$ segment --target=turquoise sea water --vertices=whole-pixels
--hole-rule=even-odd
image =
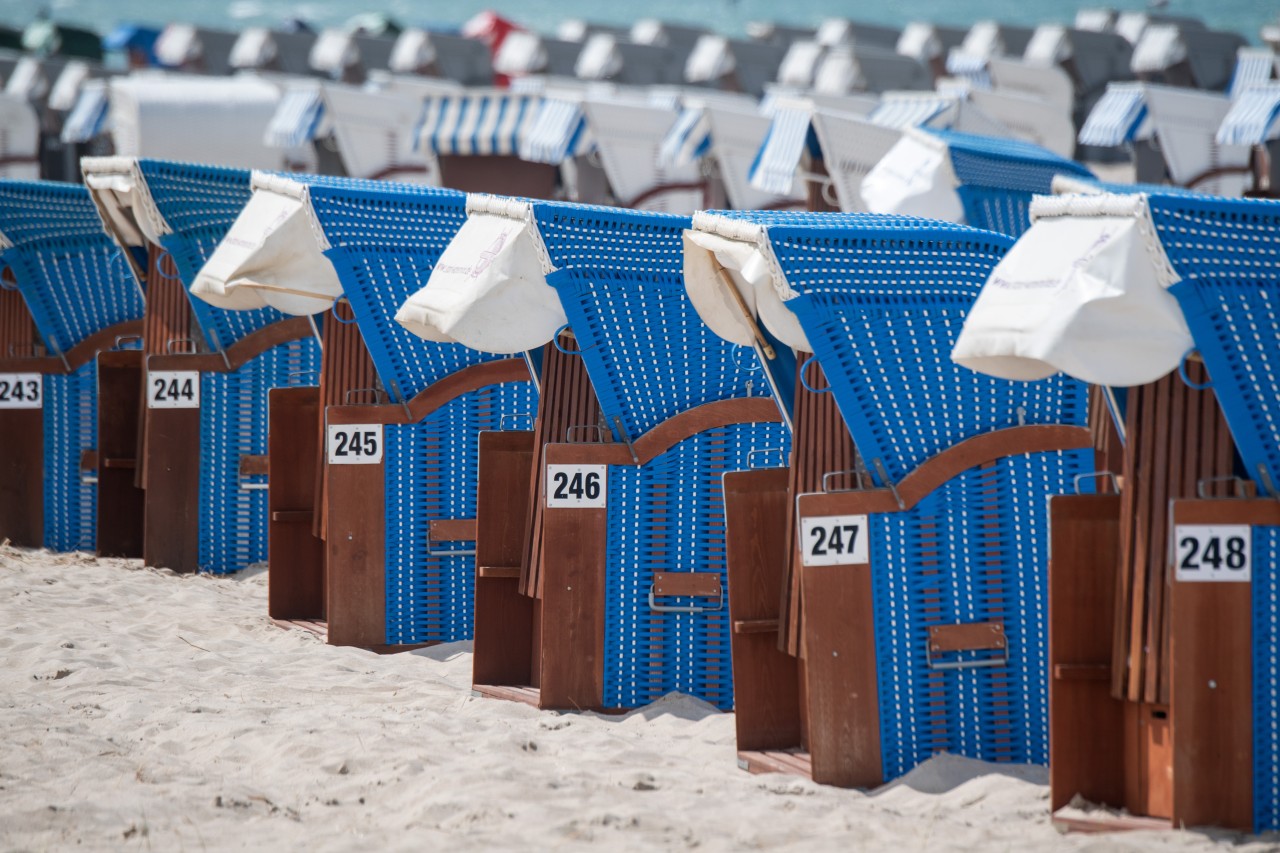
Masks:
[[[748,21],[769,20],[811,26],[825,17],[838,16],[899,26],[914,19],[966,26],[976,20],[993,19],[1011,23],[1071,22],[1077,9],[1107,5],[1122,9],[1145,9],[1146,0],[1113,0],[1109,3],[1080,0],[885,0],[855,3],[848,0],[649,0],[643,2],[584,0],[450,0],[444,3],[415,0],[103,0],[0,0],[0,22],[24,26],[43,8],[59,20],[90,26],[103,32],[121,21],[160,24],[175,19],[221,28],[238,29],[251,24],[270,25],[288,17],[298,17],[318,26],[340,24],[354,14],[382,10],[406,25],[456,25],[483,9],[493,9],[534,29],[552,33],[558,20],[574,17],[615,24],[628,24],[644,16],[705,26],[727,34],[742,34]],[[1236,30],[1256,44],[1260,27],[1280,16],[1280,4],[1272,0],[1169,0],[1166,8],[1169,13],[1198,16],[1214,28]]]

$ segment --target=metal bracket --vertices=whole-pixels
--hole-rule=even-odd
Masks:
[[[615,427],[626,445],[634,463],[638,465],[639,461],[638,456],[635,451],[633,444],[622,423],[620,416],[615,415],[613,419]]]
[[[425,552],[428,556],[435,557],[464,556],[475,556],[477,550],[473,547],[468,549],[448,549],[434,550],[432,546],[432,540],[429,525],[428,528],[425,545]]]
[[[872,460],[876,470],[880,477],[892,494],[900,510],[906,510],[905,504],[897,490],[896,485],[889,477],[881,459],[877,457]]]
[[[498,430],[502,431],[506,429],[505,425],[508,419],[513,420],[521,418],[529,418],[532,424],[533,417],[534,416],[526,412],[522,413],[505,413],[500,416]]]
[[[269,489],[269,483],[263,482],[249,482],[247,475],[238,475],[237,480],[238,489],[245,491],[264,491]],[[248,475],[251,476],[261,476],[259,475]]]
[[[759,448],[750,450],[747,455],[747,466],[748,470],[755,470],[752,461],[755,456],[765,454],[776,453],[780,455],[784,462],[783,466],[778,467],[785,467],[785,449],[781,447],[776,447],[772,448]]]
[[[861,491],[864,490],[863,476],[863,470],[858,468],[853,468],[826,472],[823,474],[821,482],[822,493],[845,492]],[[829,487],[829,483],[832,478],[851,474],[855,476],[857,484],[856,488],[850,489],[838,489],[834,490]]]
[[[695,614],[721,611],[724,607],[724,597],[723,585],[717,585],[717,592],[714,606],[688,605],[661,605],[656,602],[659,594],[656,582],[650,585],[648,596],[648,603],[651,611],[661,613],[678,613]],[[697,597],[695,596],[679,596],[683,597]]]
[[[926,647],[926,661],[928,668],[935,670],[957,670],[1006,666],[1009,661],[1008,641],[1001,622],[936,625],[929,628],[929,635]],[[964,660],[948,661],[935,660],[935,656],[949,652],[984,651],[995,651],[997,656]]]

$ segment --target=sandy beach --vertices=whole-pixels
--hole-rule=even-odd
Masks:
[[[0,697],[0,850],[95,849],[212,850],[275,847],[290,849],[692,848],[707,849],[1018,850],[1276,849],[1277,841],[1223,833],[1137,833],[1107,836],[1059,835],[1048,822],[1046,773],[1042,768],[997,766],[942,755],[901,781],[870,794],[827,788],[793,776],[750,776],[735,765],[733,718],[688,697],[674,696],[621,717],[552,713],[469,694],[470,648],[456,644],[389,656],[325,645],[311,633],[278,628],[266,618],[266,572],[219,579],[142,569],[140,562],[4,548],[0,553]]]

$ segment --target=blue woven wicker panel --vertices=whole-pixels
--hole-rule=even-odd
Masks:
[[[880,460],[895,483],[927,459],[969,437],[1020,424],[1086,424],[1086,385],[1061,375],[1034,383],[1009,382],[964,369],[951,362],[950,353],[969,307],[1010,242],[1005,237],[960,226],[936,226],[912,220],[877,220],[860,217],[858,227],[845,231],[776,225],[768,233],[791,287],[802,295],[786,303],[799,319],[833,389],[838,405],[864,460]]]
[[[1093,181],[1094,175],[1084,166],[1031,143],[1013,139],[990,137],[938,129],[929,129],[928,132],[938,137],[947,144],[953,169],[960,184],[974,184],[982,187],[1030,193],[1050,194],[1053,175],[1059,174]]]
[[[703,403],[735,397],[769,394],[750,352],[740,353],[703,324],[686,295],[682,274],[682,232],[692,224],[687,217],[588,206],[535,203],[536,221],[556,271],[548,280],[556,288],[570,325],[579,341],[590,378],[610,428],[618,416],[633,440],[664,420]]]
[[[125,259],[106,233],[87,189],[81,185],[0,180],[0,232],[14,244],[0,257],[14,272],[20,289],[45,344],[54,352],[64,352],[94,333],[121,322],[142,317],[144,301]]]
[[[604,706],[620,708],[641,706],[673,691],[687,692],[728,711],[733,705],[727,582],[725,558],[722,476],[726,471],[747,470],[750,450],[788,447],[789,437],[781,423],[736,425],[711,429],[687,439],[644,466],[610,466],[608,473],[608,518],[605,609]],[[649,610],[648,595],[655,572],[718,572],[725,595],[723,610],[699,614],[656,613]],[[663,605],[710,605],[709,600],[663,599]]]
[[[1045,764],[1048,760],[1047,581],[1048,497],[1066,491],[1074,476],[1095,468],[1091,449],[1006,458],[991,466],[971,470],[945,484],[908,512],[873,515],[871,547],[881,741],[885,779],[897,778],[941,750],[982,760]],[[929,626],[1002,620],[1008,638],[1010,661],[1005,666],[933,671],[925,660]]]
[[[385,426],[385,463],[386,525],[385,532],[386,642],[391,645],[468,639],[472,636],[475,564],[473,556],[431,556],[426,553],[430,521],[475,518],[479,432],[499,429],[503,415],[533,412],[537,402],[531,383],[516,382],[486,386],[455,399],[417,425]],[[467,543],[443,543],[438,549],[468,548]]]
[[[1253,757],[1254,829],[1258,832],[1280,829],[1280,527],[1256,525],[1253,529],[1252,556],[1253,656]]]
[[[1280,491],[1280,202],[1232,200],[1176,195],[1151,195],[1148,202],[1161,244],[1182,281],[1169,289],[1181,304],[1197,348],[1203,357],[1228,424],[1248,472],[1267,495]],[[1264,482],[1260,469],[1268,471],[1270,484]]]
[[[956,189],[964,210],[966,223],[971,226],[1003,234],[1010,237],[1017,238],[1030,228],[1030,206],[1034,193],[980,186],[975,184],[963,184]]]
[[[266,455],[268,434],[268,393],[271,388],[288,386],[290,374],[319,372],[320,348],[314,337],[284,343],[249,361],[235,372],[201,374],[201,446],[199,500],[199,566],[202,573],[223,574],[238,571],[267,558],[267,491],[240,489],[239,464],[242,455]]]
[[[161,246],[172,255],[182,281],[189,288],[198,272],[230,228],[251,196],[249,171],[223,167],[143,159],[138,162],[153,201],[173,232],[161,238]],[[249,311],[228,311],[219,309],[198,298],[191,298],[191,304],[197,320],[213,348],[223,349],[256,330],[283,319],[284,315],[270,307]]]
[[[96,362],[90,361],[73,374],[49,374],[44,377],[43,443],[44,465],[43,520],[45,546],[54,551],[82,550],[91,551],[96,549],[96,485],[81,483],[80,463],[82,452],[97,447],[97,381]]]
[[[465,195],[451,190],[367,181],[308,178],[312,207],[332,248],[326,253],[338,275],[380,379],[396,400],[407,400],[445,376],[467,366],[503,357],[476,352],[460,345],[433,343],[414,336],[394,321],[394,315],[412,294],[424,287],[437,260],[465,220]]]

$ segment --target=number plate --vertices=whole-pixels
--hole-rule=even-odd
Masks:
[[[869,563],[868,532],[868,517],[864,515],[801,517],[801,537],[802,565],[807,566],[857,565]]]
[[[148,397],[148,407],[154,409],[200,408],[200,374],[196,371],[148,371],[147,375]]]
[[[553,464],[547,466],[545,487],[547,508],[606,508],[607,465],[581,465]]]
[[[42,375],[34,373],[0,373],[0,409],[42,409],[43,397]]]
[[[1251,582],[1251,530],[1249,525],[1177,525],[1175,529],[1176,578],[1177,582]]]
[[[381,424],[353,424],[349,425],[328,425],[328,460],[330,464],[377,464],[383,461],[383,429]]]

